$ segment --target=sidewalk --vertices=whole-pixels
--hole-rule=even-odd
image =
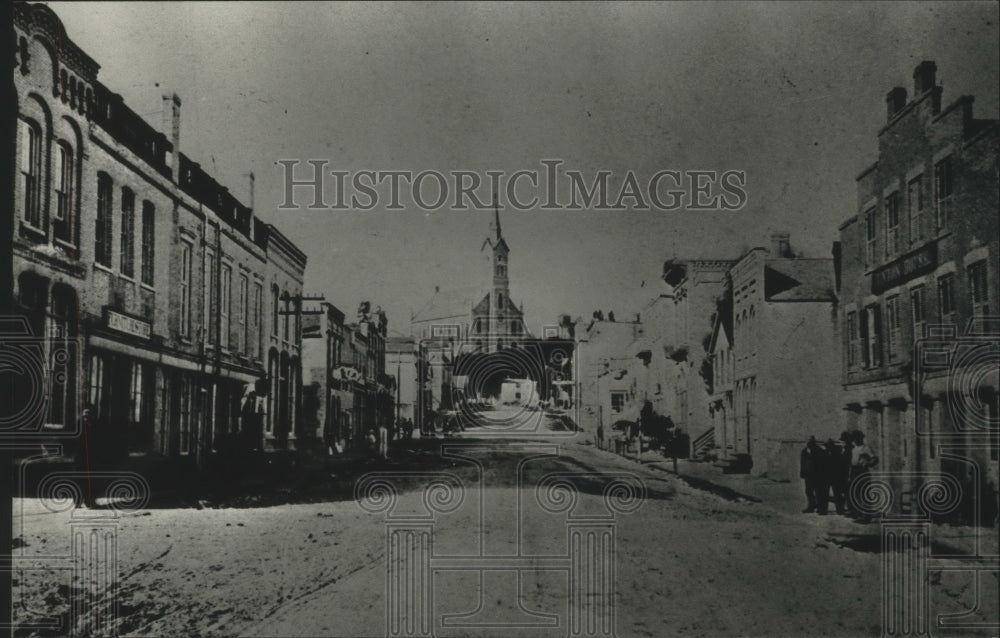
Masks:
[[[693,488],[711,492],[729,500],[751,502],[786,516],[790,516],[810,523],[851,544],[858,544],[861,551],[876,551],[880,544],[873,542],[879,538],[881,528],[879,522],[859,523],[850,518],[837,514],[831,502],[829,515],[823,516],[813,513],[802,513],[806,500],[802,481],[779,481],[749,474],[727,474],[710,463],[678,459],[676,476]],[[963,526],[946,523],[933,523],[931,533],[933,554],[984,555],[997,555],[1000,544],[1000,535],[996,528]],[[642,467],[674,475],[674,463],[672,459],[664,458],[656,452],[643,452]],[[636,463],[634,454],[618,458],[626,463]],[[614,452],[603,450],[607,454],[615,456]]]

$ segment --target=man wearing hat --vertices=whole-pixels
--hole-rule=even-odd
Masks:
[[[831,485],[835,507],[838,514],[845,514],[849,511],[847,505],[848,501],[847,497],[850,474],[853,445],[849,431],[843,431],[840,436],[840,446],[828,440],[828,450],[833,443],[833,455],[831,459]]]
[[[811,513],[818,510],[824,515],[827,505],[827,495],[821,492],[823,482],[822,478],[825,464],[825,454],[817,442],[814,436],[810,436],[806,446],[800,456],[800,477],[804,480],[807,499],[807,506],[802,513]]]

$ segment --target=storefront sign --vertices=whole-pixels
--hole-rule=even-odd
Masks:
[[[932,242],[880,268],[872,273],[871,288],[873,294],[880,294],[886,290],[920,275],[925,274],[935,269],[937,265],[936,243]]]
[[[151,325],[149,322],[122,314],[106,308],[106,323],[108,328],[114,330],[127,334],[148,339],[151,335]]]

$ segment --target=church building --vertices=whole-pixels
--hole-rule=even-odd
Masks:
[[[474,294],[459,290],[437,290],[427,304],[414,314],[411,321],[413,335],[419,339],[444,340],[463,345],[465,350],[473,349],[479,352],[490,353],[518,346],[531,337],[525,326],[523,305],[516,304],[510,296],[509,284],[510,249],[502,234],[498,209],[495,205],[495,218],[492,226],[493,236],[488,236],[482,244],[481,251],[491,251],[490,288],[485,291],[479,290]]]

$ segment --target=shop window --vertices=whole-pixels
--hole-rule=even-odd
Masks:
[[[53,287],[51,309],[47,317],[46,340],[49,366],[47,372],[46,386],[48,390],[48,411],[46,423],[50,426],[62,429],[75,423],[75,411],[74,390],[77,386],[77,352],[75,341],[77,333],[76,318],[78,314],[76,294],[72,288],[62,285]]]
[[[189,376],[183,376],[180,378],[179,389],[180,394],[179,401],[178,429],[179,441],[179,453],[182,455],[188,455],[191,450],[191,444],[192,430],[191,426],[192,412],[194,406],[192,382]]]

